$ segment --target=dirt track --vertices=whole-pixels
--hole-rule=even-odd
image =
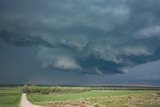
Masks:
[[[35,105],[29,102],[26,96],[26,93],[23,93],[21,99],[21,101],[19,107],[43,107],[45,106],[41,106]]]

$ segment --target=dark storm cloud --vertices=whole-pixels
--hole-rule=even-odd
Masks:
[[[24,34],[13,32],[2,31],[0,35],[0,36],[4,41],[10,45],[17,46],[30,46],[43,45],[48,47],[52,47],[52,45],[48,43],[47,42],[42,40],[41,38],[37,37],[32,37],[25,34]]]
[[[109,74],[121,73],[125,73],[131,68],[137,65],[142,64],[160,59],[160,15],[159,11],[160,5],[160,0],[118,0],[120,1],[114,0],[66,0],[61,1],[53,0],[49,0],[45,1],[41,0],[30,0],[26,1],[20,0],[11,0],[13,1],[0,0],[0,37],[7,43],[11,45],[18,46],[39,46],[39,51],[36,57],[42,64],[42,67],[48,68],[52,68],[56,70],[75,71],[84,73]]]

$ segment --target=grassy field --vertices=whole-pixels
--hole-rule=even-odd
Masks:
[[[20,100],[20,96],[21,96],[20,92],[20,88],[16,87],[0,87],[0,107],[18,107]]]
[[[34,86],[24,87],[0,87],[0,107],[18,107],[20,100],[21,95],[20,91],[23,91],[25,88],[25,91],[29,92],[27,95],[27,97],[32,103],[52,107],[160,107],[160,91],[159,89],[151,88],[143,90],[135,88],[125,88],[125,89],[121,87],[119,88],[116,87],[112,88],[113,87],[106,88],[108,87],[102,88],[81,87],[50,87]]]
[[[82,107],[88,107],[84,105],[90,105],[94,107],[160,107],[160,91],[142,90],[144,91],[124,90],[115,90],[117,91],[109,90],[91,90],[93,91],[89,91],[80,93],[75,93],[53,94],[44,94],[46,95],[40,94],[28,94],[28,99],[33,103],[42,105],[46,105],[52,107],[62,107],[68,105],[75,107],[74,105],[78,104],[80,105],[84,104],[83,105]]]

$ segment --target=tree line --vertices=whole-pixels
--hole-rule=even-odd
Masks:
[[[25,86],[21,88],[21,92],[24,93],[39,93],[44,94],[59,93],[79,93],[82,92],[89,91],[92,89],[89,87],[64,87],[56,86],[52,87],[42,86]]]

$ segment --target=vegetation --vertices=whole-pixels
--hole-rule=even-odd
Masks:
[[[160,90],[160,88],[158,87],[141,87],[125,86],[115,86],[99,87],[74,87],[58,86],[31,86],[33,85],[27,86],[27,85],[23,87],[22,86],[21,91],[24,93],[39,93],[44,94],[59,93],[78,93],[87,91],[96,90]]]
[[[27,96],[32,103],[49,106],[52,107],[63,107],[63,106],[59,104],[66,104],[66,102],[70,104],[71,104],[70,106],[71,107],[72,104],[84,104],[90,105],[94,107],[124,107],[128,106],[139,107],[149,107],[147,106],[155,107],[159,107],[160,105],[160,98],[159,91],[151,91],[145,90],[147,91],[141,90],[137,91],[129,90],[115,90],[117,91],[111,90],[91,90],[93,91],[89,91],[80,93],[65,93],[57,94],[59,93],[53,94],[28,94],[28,96]]]
[[[20,101],[21,93],[22,92],[28,93],[27,97],[31,102],[39,105],[43,105],[51,107],[63,107],[67,106],[72,107],[78,107],[74,105],[78,105],[82,107],[133,107],[160,107],[160,88],[156,87],[67,87],[53,86],[55,87],[47,86],[26,86],[22,87],[0,87],[0,107],[18,107]]]
[[[104,87],[106,86],[102,87],[92,87],[93,90],[160,90],[160,87],[148,87],[144,86],[146,87],[140,86],[110,86]]]
[[[25,86],[22,88],[22,92],[25,93],[39,93],[44,94],[59,93],[78,93],[91,90],[91,88],[87,87],[58,87],[60,86],[55,87],[57,86],[53,87],[39,86]]]
[[[0,87],[0,107],[18,107],[20,100],[20,96],[21,96],[20,92],[20,88],[16,87]]]

